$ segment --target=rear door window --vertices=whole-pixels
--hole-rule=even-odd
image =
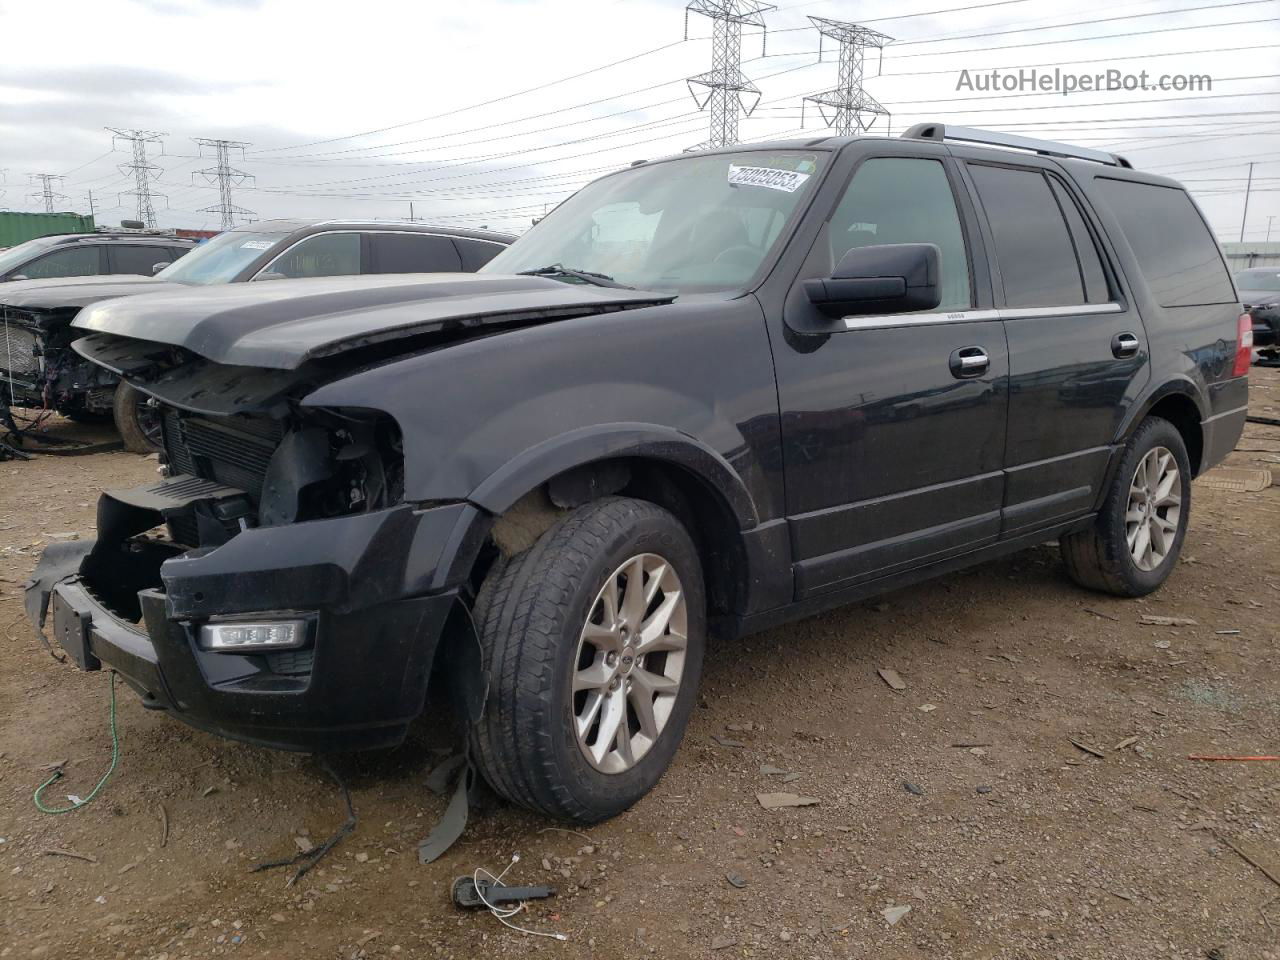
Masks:
[[[20,268],[17,272],[31,279],[52,279],[56,278],[100,275],[103,271],[101,260],[101,247],[96,245],[87,245],[59,250],[41,257]]]
[[[504,245],[499,243],[475,240],[464,238],[454,238],[454,242],[461,256],[463,269],[469,272],[473,272],[478,270],[504,250]]]
[[[383,274],[418,273],[429,272],[454,272],[462,270],[462,261],[450,237],[408,233],[373,233],[371,237],[373,256],[372,272]]]
[[[1143,273],[1153,296],[1161,306],[1169,307],[1232,303],[1236,300],[1230,277],[1216,243],[1205,222],[1184,189],[1104,178],[1097,178],[1101,197],[1114,213]]]
[[[353,232],[319,234],[305,239],[290,248],[262,271],[258,276],[276,275],[288,278],[300,278],[356,275],[362,273],[361,235]]]
[[[151,277],[153,273],[154,264],[159,263],[169,264],[173,258],[168,248],[156,245],[113,245],[108,248],[112,274],[136,274]]]
[[[1006,307],[1043,307],[1080,305],[1086,302],[1084,285],[1075,247],[1063,213],[1044,174],[1039,171],[971,164],[969,168],[992,232],[996,258],[1004,288]]]
[[[1096,242],[1076,202],[1064,184],[1055,176],[1050,175],[1048,180],[1068,224],[1079,267],[1083,278],[1087,304],[1106,303],[1112,299],[1109,285]]]

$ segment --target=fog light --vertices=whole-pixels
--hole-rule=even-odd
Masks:
[[[244,621],[230,621],[203,625],[200,629],[200,644],[202,648],[213,651],[230,652],[246,652],[293,649],[303,646],[306,640],[306,620],[288,620],[254,622]]]

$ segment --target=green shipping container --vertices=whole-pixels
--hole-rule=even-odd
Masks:
[[[0,211],[0,248],[11,247],[35,238],[57,234],[80,233],[90,233],[95,230],[94,217],[72,213],[32,213],[8,211]]]

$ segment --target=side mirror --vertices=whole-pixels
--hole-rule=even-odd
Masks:
[[[12,281],[22,281],[30,279],[27,275],[22,274],[14,274],[5,279]]]
[[[157,262],[152,265],[151,271],[153,276],[171,265],[171,262]]]
[[[826,316],[838,318],[853,314],[892,314],[935,309],[941,302],[939,279],[940,250],[934,243],[873,245],[851,249],[843,257],[830,278],[817,278],[804,281],[804,289],[811,303]]]
[[[256,281],[277,280],[288,279],[288,277],[284,274],[276,272],[265,272],[259,274],[251,279]]]

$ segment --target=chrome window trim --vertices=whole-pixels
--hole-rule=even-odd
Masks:
[[[1123,312],[1125,307],[1116,301],[1100,304],[1087,304],[1068,306],[1029,307],[950,311],[944,313],[891,315],[859,315],[844,317],[845,329],[872,329],[959,323],[969,323],[994,320],[1009,320],[1118,313]]]
[[[249,282],[255,281],[276,262],[288,254],[294,247],[320,236],[352,234],[359,237],[388,234],[395,235],[424,236],[442,238],[452,240],[458,239],[451,235],[424,231],[385,229],[367,230],[352,229],[348,230],[326,230],[310,234],[295,241],[274,257],[250,278]],[[507,246],[496,241],[481,241],[488,242],[503,246]],[[361,273],[356,276],[366,276],[371,275]]]

